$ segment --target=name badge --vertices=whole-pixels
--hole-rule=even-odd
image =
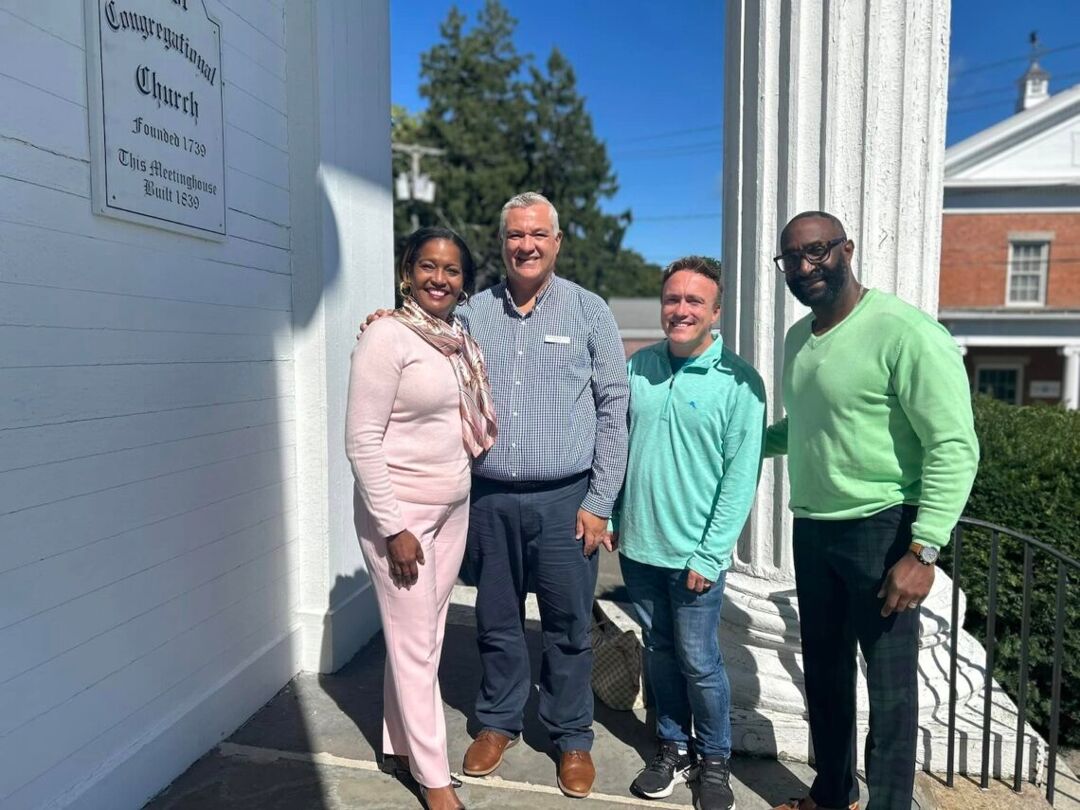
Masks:
[[[566,345],[570,345],[570,339],[568,336],[554,335],[544,335],[544,343],[549,343]]]

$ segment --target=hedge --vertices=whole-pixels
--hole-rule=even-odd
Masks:
[[[1080,412],[1045,406],[1018,407],[980,396],[974,402],[976,428],[981,451],[980,469],[964,514],[1025,533],[1080,561]],[[1029,654],[1028,720],[1045,735],[1049,730],[1057,572],[1056,560],[1036,549],[1034,556]],[[994,675],[1015,700],[1018,690],[1024,554],[1022,542],[1001,535],[1000,543],[996,629],[997,648]],[[1060,742],[1080,745],[1080,601],[1076,588],[1080,572],[1071,573],[1067,590],[1060,724]],[[985,639],[990,544],[989,533],[966,529],[961,557],[961,586],[969,599],[964,628],[981,640]],[[940,564],[951,572],[951,554],[945,553]]]

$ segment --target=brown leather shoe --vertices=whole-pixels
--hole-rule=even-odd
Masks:
[[[466,775],[476,777],[485,776],[497,769],[502,762],[504,751],[517,743],[520,737],[510,737],[491,729],[484,729],[475,738],[465,753],[462,770]]]
[[[586,798],[591,791],[595,777],[595,769],[589,751],[571,750],[562,753],[558,769],[557,782],[560,789],[565,795],[574,798]]]

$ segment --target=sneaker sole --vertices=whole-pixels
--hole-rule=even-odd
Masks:
[[[499,757],[495,764],[489,769],[485,770],[472,770],[465,768],[463,763],[462,772],[466,775],[472,777],[483,777],[489,775],[499,768],[502,763],[505,752],[517,744],[521,736],[514,738],[504,747],[503,752]]]
[[[700,802],[695,800],[692,806],[697,810],[701,810]],[[729,810],[736,810],[736,802],[733,801],[732,805],[730,806]]]
[[[672,795],[675,785],[680,779],[684,782],[688,782],[688,775],[691,769],[689,767],[681,771],[676,771],[672,780],[667,787],[658,791],[650,792],[631,786],[630,792],[639,797],[649,799],[659,799],[666,798]]]

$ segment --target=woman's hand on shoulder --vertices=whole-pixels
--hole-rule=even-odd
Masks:
[[[387,556],[390,575],[392,580],[397,587],[410,588],[418,580],[418,566],[424,564],[424,556],[420,541],[407,529],[387,538]]]

